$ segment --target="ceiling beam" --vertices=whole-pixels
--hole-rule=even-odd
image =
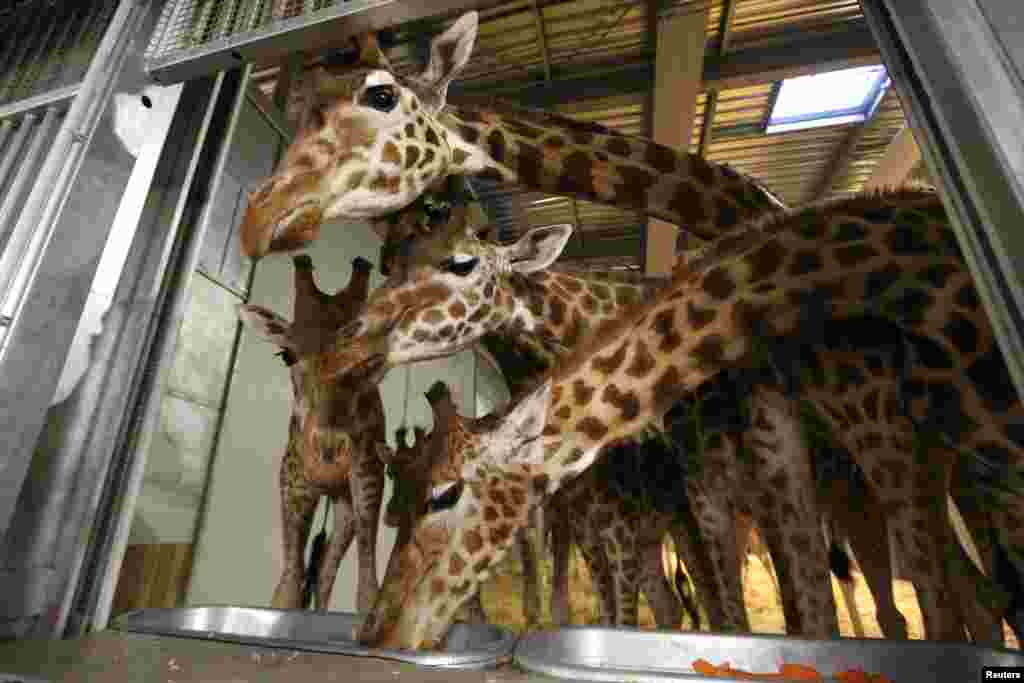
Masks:
[[[705,54],[708,8],[706,4],[699,10],[678,11],[659,20],[657,31],[657,49],[652,126],[652,139],[656,142],[681,151],[689,151],[696,114],[696,103],[702,84],[703,62]],[[656,276],[671,275],[676,263],[676,244],[679,231],[687,226],[677,226],[657,218],[650,218],[646,226],[643,263],[646,274]]]
[[[921,160],[921,152],[913,137],[910,127],[905,125],[902,130],[896,135],[887,147],[875,170],[865,183],[864,190],[866,191],[890,187],[899,187],[908,181],[915,166]]]
[[[718,96],[718,88],[708,88],[697,153],[702,158],[706,156],[707,149],[711,143],[715,116],[717,112]],[[720,58],[727,54],[731,40],[731,30],[736,8],[737,0],[724,0],[722,7],[719,28],[719,44],[716,56]]]
[[[766,83],[819,72],[880,63],[880,58],[873,36],[862,21],[856,21],[849,28],[805,37],[796,37],[782,44],[732,51],[721,57],[714,52],[705,55],[702,76],[703,89],[726,89]],[[551,64],[551,81],[545,81],[544,69],[530,69],[527,76],[472,83],[454,82],[449,88],[449,97],[498,96],[528,106],[544,108],[583,99],[635,93],[649,93],[655,85],[654,56],[648,55],[629,61],[619,61],[585,67]]]

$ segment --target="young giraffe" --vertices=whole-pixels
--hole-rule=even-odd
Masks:
[[[446,86],[468,60],[476,34],[476,14],[470,12],[433,42],[431,63],[421,76],[402,80],[393,75],[371,36],[361,42],[361,64],[340,79],[316,78],[300,134],[277,174],[251,196],[242,232],[243,246],[251,257],[294,247],[316,238],[322,220],[334,216],[375,217],[405,206],[446,174],[469,173],[518,182],[530,188],[583,197],[647,213],[683,225],[699,237],[712,237],[746,218],[781,208],[781,204],[765,189],[733,171],[647,141],[560,117],[492,105],[485,107],[445,107]],[[940,636],[955,637],[949,609],[931,618]],[[934,593],[936,576],[925,580]]]
[[[289,369],[293,395],[293,404],[287,448],[280,470],[281,503],[284,550],[284,571],[270,603],[274,608],[301,608],[306,543],[318,500],[327,495],[334,503],[334,532],[319,571],[317,602],[320,609],[326,609],[339,565],[353,538],[357,538],[358,555],[357,608],[368,613],[375,601],[378,588],[376,565],[376,534],[384,483],[384,469],[377,452],[385,444],[385,416],[377,385],[354,378],[319,385],[306,359],[314,357],[357,312],[367,298],[372,263],[362,258],[353,259],[350,283],[331,297],[316,286],[312,261],[308,255],[294,256],[294,295],[292,324],[262,306],[240,305],[240,319],[280,348],[280,355]],[[310,392],[322,392],[314,402],[307,401]]]
[[[637,589],[642,585],[661,628],[677,628],[680,622],[681,602],[675,595],[661,565],[661,539],[673,521],[670,514],[638,508],[628,496],[616,495],[608,478],[609,472],[593,468],[557,493],[572,514],[568,517],[599,589],[602,623],[609,625],[638,625]],[[446,456],[465,440],[465,424],[485,424],[493,418],[470,420],[459,417],[446,385],[439,380],[426,393],[434,416],[434,428],[428,437],[425,430],[416,427],[416,444],[411,447],[405,446],[405,431],[396,435],[400,447],[394,452],[382,455],[393,472],[395,487],[393,496],[386,509],[385,523],[398,527],[399,545],[408,537],[417,520],[428,512],[433,470],[444,466]],[[482,620],[483,611],[478,593],[463,605],[462,620]]]
[[[849,199],[781,215],[721,240],[702,270],[678,273],[670,288],[632,315],[599,332],[536,391],[513,407],[497,429],[478,433],[471,452],[436,481],[431,512],[418,523],[409,544],[394,553],[376,608],[360,636],[366,644],[417,647],[437,641],[459,599],[501,554],[528,509],[592,463],[603,446],[634,432],[727,367],[759,363],[759,340],[814,333],[814,323],[869,311],[930,342],[912,369],[909,406],[913,419],[995,462],[1017,467],[1022,463],[1017,426],[1024,416],[939,198],[931,192],[902,191]],[[883,501],[892,520],[902,515],[913,501],[944,506],[949,476],[910,478],[906,461],[884,457],[890,445],[905,453],[912,450],[913,426],[894,397],[868,393],[857,412],[843,413],[831,406],[834,394],[817,395],[811,385],[805,395],[845,438],[863,418],[884,419],[884,433],[865,431],[854,436],[855,446],[879,457],[865,471],[872,480],[896,479],[909,495],[901,500]],[[892,533],[908,555],[907,566],[942,577],[941,554],[932,539],[948,537],[946,528],[928,528],[946,517],[937,515]],[[1024,520],[1018,500],[1007,500],[1000,525],[1014,547],[1020,547]],[[773,417],[789,409],[760,385],[754,392],[766,394],[753,425],[769,433]],[[948,469],[954,457],[934,448],[928,455],[934,469]],[[949,595],[918,588],[922,606],[945,602]],[[499,492],[516,505],[494,506],[492,493]],[[941,630],[926,622],[930,638]]]

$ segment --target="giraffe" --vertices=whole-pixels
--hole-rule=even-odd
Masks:
[[[763,364],[764,341],[797,334],[813,339],[816,323],[870,312],[928,342],[917,346],[905,411],[893,395],[867,394],[857,411],[827,410],[834,394],[818,394],[808,385],[805,395],[834,426],[837,434],[856,443],[851,452],[878,456],[865,471],[870,480],[895,479],[906,494],[902,500],[883,500],[893,535],[906,553],[908,566],[941,578],[941,554],[933,539],[947,537],[946,530],[932,527],[941,516],[913,518],[917,499],[923,508],[945,499],[954,448],[930,448],[927,476],[914,476],[905,460],[885,458],[889,446],[905,453],[912,448],[913,424],[926,425],[969,455],[978,454],[1011,470],[1021,462],[1016,439],[1022,410],[938,195],[933,192],[904,190],[851,198],[772,216],[720,240],[701,269],[678,271],[668,289],[595,334],[534,391],[511,407],[496,428],[476,433],[474,442],[434,484],[430,513],[418,522],[410,543],[394,552],[376,606],[360,635],[363,643],[417,648],[435,643],[459,600],[501,555],[509,537],[522,523],[527,510],[592,464],[604,446],[635,431],[727,368]],[[1022,529],[1019,499],[1007,499],[997,514],[1011,547],[1020,547]],[[790,409],[760,385],[764,408],[752,418],[768,439],[773,417]],[[947,594],[916,583],[922,608],[949,600]],[[884,416],[884,430],[852,434],[865,417]],[[910,515],[909,534],[893,523]],[[494,505],[495,491],[514,504]],[[926,620],[926,632],[932,638],[940,630]]]
[[[450,352],[491,328],[534,333],[549,347],[571,346],[591,330],[619,313],[619,308],[642,298],[646,291],[636,283],[601,283],[563,274],[539,273],[544,264],[553,261],[567,236],[568,225],[536,229],[508,248],[478,241],[475,226],[458,233],[458,220],[453,220],[447,228],[420,237],[397,264],[399,271],[372,294],[357,329],[342,342],[346,354],[364,355],[398,349],[394,362],[407,362]],[[734,623],[745,629],[741,579],[742,555],[732,551],[742,541],[735,536],[733,515],[720,501],[730,501],[739,486],[732,452],[723,452],[717,462],[713,454],[707,459],[717,465],[707,482],[693,482],[692,499],[706,506],[706,514],[697,516],[704,536],[714,540],[714,556],[725,559],[712,561],[712,571],[698,573],[699,579],[711,577],[720,584],[697,589],[701,595],[734,596],[724,617],[709,609],[714,629],[727,628]],[[886,613],[881,620],[890,634],[906,634],[901,618]],[[785,532],[775,531],[773,541],[775,555],[807,555],[787,550]],[[800,490],[815,490],[810,466],[805,464],[799,486]],[[892,591],[874,583],[882,613],[892,604],[886,595]],[[817,535],[817,517],[808,513],[804,531]],[[844,368],[853,366],[858,359],[844,357],[835,361]],[[831,584],[824,573],[819,578],[831,598]],[[758,512],[770,526],[774,516],[770,510]],[[786,590],[808,596],[808,591],[791,587]],[[890,495],[897,499],[905,494],[897,490]],[[535,270],[526,276],[516,271]],[[835,614],[831,604],[824,608]],[[502,279],[503,270],[512,272]],[[548,325],[538,332],[538,324]],[[793,617],[787,623],[800,623]]]
[[[684,227],[699,239],[711,239],[744,220],[783,209],[782,202],[764,186],[728,167],[639,138],[556,115],[514,108],[494,102],[453,106],[446,103],[447,86],[468,62],[477,33],[478,13],[469,11],[433,41],[429,66],[416,77],[400,78],[393,71],[372,34],[357,39],[360,60],[338,76],[316,69],[305,78],[305,105],[296,136],[275,174],[250,194],[241,230],[242,249],[251,258],[293,249],[317,239],[322,221],[333,218],[376,219],[401,210],[450,175],[487,177],[520,184],[528,188],[577,197],[639,211]]]
[[[279,355],[289,369],[293,398],[288,441],[279,476],[284,549],[284,571],[270,603],[275,608],[301,608],[305,545],[319,498],[326,496],[334,502],[334,533],[319,570],[317,602],[319,609],[326,609],[340,562],[355,535],[358,549],[357,609],[367,613],[374,603],[378,587],[376,567],[376,534],[384,482],[384,469],[377,450],[385,446],[385,416],[377,385],[353,378],[320,385],[306,363],[358,310],[367,297],[372,263],[359,257],[352,261],[352,276],[347,287],[330,296],[316,286],[312,260],[307,254],[293,257],[294,275],[293,319],[291,323],[262,306],[242,305],[239,309],[240,319],[280,348]],[[323,392],[315,407],[306,400],[309,391]]]
[[[244,251],[255,258],[272,251],[288,250],[317,238],[322,220],[332,217],[375,218],[405,207],[446,176],[463,173],[517,182],[530,188],[581,197],[636,210],[682,225],[699,238],[713,238],[749,218],[783,211],[782,204],[765,187],[731,169],[644,140],[558,116],[526,111],[488,102],[481,106],[447,106],[446,87],[468,60],[476,36],[477,14],[468,13],[434,41],[428,68],[416,78],[397,78],[371,35],[360,40],[360,64],[338,79],[321,73],[309,81],[308,105],[298,136],[278,171],[251,196],[241,232]],[[954,638],[949,609],[936,607],[941,613],[930,618],[938,633]]]
[[[661,539],[672,523],[672,516],[661,504],[660,509],[640,508],[633,502],[637,496],[616,491],[612,479],[622,481],[622,474],[597,467],[561,491],[575,536],[579,539],[595,582],[600,586],[601,621],[607,625],[638,625],[638,591],[642,585],[660,628],[679,627],[682,605],[675,595],[660,563]],[[386,509],[385,522],[399,529],[399,545],[407,538],[416,520],[427,512],[432,470],[442,466],[448,453],[456,449],[465,436],[448,387],[439,380],[426,393],[434,418],[434,428],[428,437],[424,429],[415,427],[416,445],[408,448],[404,429],[395,435],[399,446],[393,453],[382,452],[381,456],[392,470],[396,484],[393,496]],[[478,593],[464,605],[464,612],[456,619],[480,621],[485,619]],[[653,481],[653,477],[645,477],[645,485]]]

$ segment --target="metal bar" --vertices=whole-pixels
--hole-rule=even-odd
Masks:
[[[7,67],[8,71],[8,76],[0,84],[0,101],[7,99],[12,95],[18,84],[25,57],[30,47],[31,42],[28,38],[35,32],[35,29],[42,20],[42,13],[33,13],[31,18],[35,21],[26,25],[31,27],[22,34],[20,44],[11,61]]]
[[[287,121],[282,112],[271,103],[261,91],[251,85],[247,89],[247,96],[249,100],[263,116],[275,131],[283,137],[288,143],[292,142],[295,136],[295,132],[291,124]]]
[[[716,114],[718,99],[718,90],[710,90],[707,94],[697,154],[701,157],[705,157],[712,138],[712,131],[714,118]]]
[[[32,131],[36,117],[36,114],[29,114],[21,119],[18,131],[12,140],[0,162],[0,186],[2,186],[11,168],[19,156],[22,147]],[[0,234],[2,234],[2,224],[0,224]]]
[[[40,67],[40,61],[45,58],[47,45],[50,39],[58,27],[58,23],[55,17],[48,15],[49,20],[49,26],[46,30],[45,35],[38,40],[34,54],[29,64],[25,67],[21,81],[21,89],[30,88],[36,81]]]
[[[71,174],[80,164],[84,143],[88,141],[98,122],[98,116],[88,117],[97,110],[96,103],[108,94],[124,55],[128,30],[139,6],[131,0],[122,0],[97,50],[78,95],[74,100],[36,178],[35,186],[27,199],[7,245],[0,257],[0,296],[4,297],[0,313],[13,319],[0,343],[0,363],[8,374],[7,359],[11,349],[11,340],[19,331],[19,313],[30,285],[34,281],[42,250],[52,236],[59,207],[67,196]],[[6,533],[45,415],[45,410],[42,414],[30,416],[0,416],[7,445],[7,457],[0,461],[0,533]],[[54,386],[58,377],[47,377],[45,382],[38,383],[33,391],[40,393]],[[2,393],[19,390],[22,378],[15,375],[16,381],[10,382]]]
[[[213,138],[220,143],[205,187],[192,189],[205,198],[196,226],[188,235],[178,266],[173,274],[169,298],[162,313],[150,365],[153,381],[144,386],[140,403],[142,416],[137,431],[138,439],[127,456],[130,464],[113,538],[108,567],[92,621],[93,628],[101,629],[106,627],[140,489],[162,401],[163,377],[170,368],[177,342],[178,331],[186,312],[191,279],[197,268],[203,243],[214,209],[214,205],[231,149],[232,138],[246,98],[245,94],[252,66],[247,64],[240,72],[227,73],[217,77],[221,84],[219,98],[234,95],[226,122]]]
[[[20,30],[20,21],[29,21],[29,13],[12,13],[15,17],[16,25],[11,27],[9,34],[13,39],[6,41],[6,45],[0,55],[0,73],[6,73],[14,70],[15,66],[11,61],[19,42],[12,37],[22,34]]]
[[[723,0],[719,29],[720,38],[719,51],[719,55],[724,55],[729,51],[731,39],[731,30],[738,1],[736,0]]]
[[[77,95],[81,87],[81,82],[47,92],[0,107],[0,120],[12,117],[21,114],[33,113],[70,100]]]
[[[166,298],[168,274],[188,230],[183,217],[209,132],[210,101],[216,101],[215,78],[204,78],[186,84],[165,104],[163,124],[153,133],[157,149],[144,148],[131,173],[155,159],[147,195],[103,331],[114,346],[103,364],[105,339],[97,345],[93,383],[82,388],[75,399],[92,407],[80,420],[89,423],[88,437],[81,439],[81,470],[74,500],[69,504],[66,519],[74,521],[64,525],[58,547],[64,550],[60,557],[67,576],[60,585],[65,592],[54,596],[58,619],[51,633],[68,637],[85,635],[106,566],[110,535],[106,529],[116,522],[114,501],[119,493],[125,445],[136,435],[133,410],[143,382],[146,360],[157,327],[160,305]],[[89,544],[81,544],[77,524],[94,530]]]
[[[545,76],[545,81],[550,83],[551,77],[551,65],[542,12],[537,0],[531,0],[531,6],[535,21],[537,37],[541,50]]]
[[[203,45],[156,56],[147,62],[146,71],[157,82],[168,84],[236,67],[245,62],[277,61],[289,54],[299,50],[313,52],[343,44],[352,37],[381,30],[404,22],[468,10],[491,4],[485,0],[434,0],[429,3],[416,3],[398,0],[349,0],[305,16],[298,16],[275,22],[269,26],[220,38]]]
[[[41,248],[48,240],[61,195],[96,123],[94,114],[113,85],[112,73],[106,71],[121,52],[128,38],[124,29],[137,5],[133,0],[123,0],[97,52],[78,96],[74,99],[46,160],[37,177],[37,183],[27,201],[6,250],[0,257],[0,294],[3,298],[3,312],[16,318],[12,311],[23,292],[12,288],[15,278],[26,279]],[[3,356],[5,344],[0,344],[0,362]]]
[[[864,22],[850,22],[850,28],[809,37],[795,37],[781,45],[738,50],[721,57],[712,52],[706,55],[702,79],[704,88],[727,89],[767,83],[786,78],[842,68],[880,63],[881,59],[873,37]],[[653,54],[629,61],[619,60],[595,66],[581,67],[552,65],[551,83],[559,87],[546,87],[541,71],[530,69],[527,76],[472,83],[456,82],[449,87],[449,97],[502,96],[527,106],[547,107],[577,100],[635,93],[647,93],[653,88],[654,80]]]
[[[46,112],[42,120],[37,126],[34,122],[35,114],[28,114],[23,121],[23,126],[34,129],[33,140],[18,166],[18,170],[3,197],[0,197],[0,249],[4,249],[8,236],[8,226],[14,217],[16,208],[27,183],[35,180],[35,173],[40,157],[44,152],[44,147],[50,140],[50,132],[58,117],[59,110],[55,107],[51,107]]]
[[[5,118],[0,115],[0,149],[5,149],[5,144],[12,129],[13,131],[14,120],[2,120]],[[3,174],[0,174],[0,186],[3,186]]]
[[[1020,144],[1020,121],[1024,120],[1024,88],[1006,51],[1024,49],[1024,35],[1017,33],[1015,45],[1003,44],[992,28],[1001,18],[983,15],[978,4],[952,0],[864,0],[861,5],[882,51],[890,77],[898,87],[907,120],[937,182],[979,294],[989,314],[1006,364],[1018,394],[1024,395],[1024,288],[1019,264],[1024,258],[1024,238],[1016,226],[1024,224],[1024,148]]]
[[[55,53],[65,54],[68,49],[68,40],[71,35],[74,24],[71,17],[63,15],[59,17],[55,17],[55,22],[59,24],[62,23],[63,27],[61,34],[55,41],[50,51],[50,55],[45,69],[42,74],[37,76],[37,82],[46,82],[51,81],[57,77],[57,61],[54,57]]]

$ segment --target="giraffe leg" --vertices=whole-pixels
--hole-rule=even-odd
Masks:
[[[788,635],[827,638],[839,637],[838,622],[828,566],[828,555],[819,524],[813,468],[796,412],[796,405],[774,390],[757,386],[752,395],[752,427],[747,436],[755,461],[751,474],[757,485],[750,496],[750,505],[772,557],[779,583]]]
[[[530,511],[529,524],[517,534],[517,543],[519,547],[522,567],[524,614],[528,629],[535,627],[540,623],[542,611],[540,560],[542,556],[543,544],[538,547],[537,539],[539,528],[539,508],[535,507]]]
[[[662,560],[663,539],[659,537],[656,541],[652,538],[643,538],[638,549],[640,585],[647,598],[659,629],[679,629],[682,613],[682,603],[673,590],[665,571]]]
[[[916,461],[913,445],[913,428],[906,418],[895,415],[885,429],[889,435],[876,435],[874,439],[859,439],[864,444],[886,444],[875,448],[865,447],[850,450],[867,475],[886,517],[894,549],[898,548],[904,560],[901,564],[915,588],[921,612],[926,638],[934,640],[964,640],[963,623],[953,601],[945,565],[946,547],[953,539],[946,508],[946,496],[949,467],[939,463],[949,455],[934,448],[928,455],[928,465]]]
[[[862,484],[856,488],[847,478],[839,477],[822,485],[819,491],[819,503],[828,516],[836,530],[836,537],[845,538],[852,550],[875,604],[877,621],[884,636],[890,639],[908,639],[907,621],[896,606],[893,590],[894,571],[891,557],[886,516],[869,488]],[[848,604],[852,619],[855,606]]]
[[[990,514],[979,508],[972,495],[960,488],[963,484],[954,478],[952,495],[966,528],[962,530],[970,536],[976,548],[982,571],[989,577],[993,577],[995,551],[990,532],[993,522]],[[1002,610],[993,608],[980,600],[967,599],[958,600],[957,604],[970,632],[972,641],[1000,647],[1006,644],[1002,626]],[[960,596],[970,596],[977,592],[977,587],[966,574],[951,568],[949,574],[953,589]],[[969,568],[964,562],[971,561],[967,556],[962,543],[959,543],[961,552],[960,563],[962,567]]]
[[[732,507],[733,482],[731,476],[715,475],[708,471],[713,465],[706,449],[701,477],[693,476],[687,480],[687,495],[693,510],[706,561],[701,563],[708,573],[696,569],[690,572],[697,583],[697,589],[707,614],[711,630],[750,632],[749,620],[743,598],[741,579],[741,565],[737,550],[735,518]]]
[[[469,600],[459,607],[453,618],[453,622],[476,623],[490,623],[482,604],[482,593],[478,590]]]
[[[384,466],[378,458],[376,449],[373,444],[366,444],[354,450],[355,455],[350,480],[352,503],[356,520],[356,536],[359,562],[358,571],[357,608],[359,612],[365,614],[372,610],[375,603],[378,589],[376,546],[385,477]]]
[[[590,571],[594,590],[598,593],[599,624],[606,626],[612,625],[617,606],[616,598],[611,573],[610,561],[600,535],[588,524],[574,518],[572,534],[578,541],[579,546]],[[591,517],[584,514],[584,518]]]
[[[318,609],[322,611],[327,609],[341,561],[347,552],[356,533],[355,517],[351,502],[344,497],[334,497],[334,519],[333,530],[327,551],[323,558],[319,571],[317,602]]]
[[[608,558],[607,562],[614,599],[613,626],[637,626],[639,622],[639,564],[637,557],[638,544],[636,537],[636,530],[627,528],[627,524],[633,520],[621,514],[612,529],[603,529],[601,535],[605,552]]]
[[[547,507],[545,516],[550,530],[553,560],[551,606],[551,613],[552,621],[558,625],[567,625],[571,623],[571,611],[569,603],[569,573],[572,538],[564,507],[554,502]]]
[[[319,496],[308,484],[302,475],[302,464],[290,446],[280,467],[279,484],[281,504],[284,568],[271,600],[271,607],[282,609],[302,609],[302,590],[305,570],[304,553]]]
[[[713,631],[722,631],[725,620],[721,597],[715,590],[714,584],[711,579],[714,573],[709,557],[692,511],[678,519],[674,519],[669,529],[676,544],[676,553],[690,575],[697,601],[702,605],[708,615],[708,626]],[[699,618],[693,622],[694,630],[700,631],[700,623]]]

